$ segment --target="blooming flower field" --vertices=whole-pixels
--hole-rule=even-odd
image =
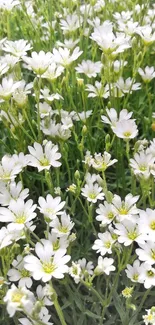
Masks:
[[[155,324],[155,116],[155,6],[154,1],[125,0],[0,0],[0,251],[0,325],[126,325]]]

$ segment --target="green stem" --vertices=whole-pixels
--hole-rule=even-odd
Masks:
[[[57,294],[51,283],[50,281],[50,283],[52,290],[53,294],[52,295],[54,306],[56,310],[61,323],[61,325],[67,325],[65,320],[64,317],[64,316],[58,301]]]

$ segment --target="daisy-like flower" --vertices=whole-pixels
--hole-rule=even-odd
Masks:
[[[112,201],[114,214],[117,215],[117,216],[119,219],[121,221],[125,219],[129,219],[135,220],[136,215],[139,214],[139,209],[137,208],[135,203],[138,201],[139,197],[140,196],[134,196],[130,193],[127,195],[126,195],[125,199],[122,201],[120,196],[119,196],[115,194]]]
[[[4,51],[10,53],[14,56],[18,58],[22,58],[20,57],[27,55],[27,50],[28,52],[31,48],[32,49],[31,45],[29,44],[27,40],[21,39],[20,40],[12,41],[8,40],[5,42],[3,47],[2,48]]]
[[[10,234],[9,233],[8,229],[6,227],[2,227],[0,230],[0,250],[5,247],[10,246],[8,245],[12,244],[12,235]]]
[[[155,264],[155,242],[150,241],[146,241],[148,242],[145,242],[145,244],[139,244],[139,247],[141,248],[136,249],[136,253],[138,256],[140,261],[146,262],[151,265]]]
[[[17,87],[13,94],[13,98],[16,103],[19,107],[21,107],[25,105],[27,101],[27,95],[31,93],[31,90],[33,86],[33,83],[26,84],[25,80],[21,80],[19,87]]]
[[[125,80],[124,81],[123,77],[120,77],[118,81],[116,83],[117,88],[118,88],[124,93],[130,93],[128,92],[132,93],[132,91],[135,91],[140,89],[141,88],[141,84],[139,83],[135,83],[130,77]]]
[[[131,117],[133,113],[131,112],[129,112],[125,109],[121,110],[119,114],[119,117],[117,111],[116,112],[115,108],[109,108],[111,109],[106,109],[106,114],[107,112],[108,117],[104,115],[101,116],[102,122],[106,124],[109,124],[114,131],[115,126],[116,128],[116,123],[119,122],[126,120],[129,120]]]
[[[77,285],[80,281],[81,275],[81,271],[82,271],[80,266],[81,265],[77,263],[79,262],[73,262],[72,260],[72,263],[71,268],[70,266],[68,272],[70,275],[74,280]]]
[[[132,119],[128,120],[123,120],[119,122],[117,122],[115,128],[113,128],[113,132],[117,135],[117,137],[124,139],[128,139],[126,140],[132,139],[136,137],[138,133],[138,129],[136,124],[134,120]]]
[[[40,101],[39,105],[39,108],[40,116],[42,119],[48,116],[51,116],[53,113],[50,105],[45,102],[41,103]],[[37,104],[36,107],[37,109]]]
[[[57,100],[63,99],[63,97],[57,93],[51,94],[50,95],[50,90],[47,88],[43,88],[45,89],[41,89],[40,99],[42,99],[42,98],[46,101],[48,102],[46,103],[51,103],[52,101],[56,99]]]
[[[13,200],[17,200],[18,198],[22,198],[20,199],[25,200],[29,194],[29,189],[23,189],[22,187],[22,183],[21,181],[16,184],[16,183],[12,181],[12,182],[8,184],[1,182],[0,183],[0,204],[3,206],[8,206],[13,198]]]
[[[124,33],[116,33],[116,36],[113,31],[113,26],[111,22],[107,21],[106,20],[103,24],[94,28],[94,32],[92,33],[90,38],[96,42],[100,47],[105,54],[114,54],[114,55],[118,53],[124,52],[124,50],[131,47],[130,42],[130,37],[125,35]]]
[[[72,54],[69,48],[63,48],[59,47],[58,49],[53,48],[53,58],[52,56],[53,61],[59,65],[62,65],[63,67],[67,67],[79,57],[83,52],[84,51],[80,51],[79,47],[77,47],[73,50]]]
[[[57,160],[60,159],[61,155],[58,151],[58,146],[53,144],[51,141],[49,141],[42,145],[36,142],[34,143],[34,147],[28,146],[28,150],[29,148],[30,155],[28,155],[29,161],[29,163],[28,163],[30,166],[37,167],[39,172],[45,169],[49,170],[51,166],[56,167],[62,166],[61,165],[61,163]]]
[[[36,213],[33,211],[35,210],[37,205],[33,205],[33,201],[31,200],[29,200],[26,202],[20,198],[18,198],[17,201],[13,200],[12,199],[8,208],[0,207],[0,222],[9,222],[14,224],[17,229],[24,229],[25,225],[26,224],[30,221],[34,219],[36,217]]]
[[[91,60],[84,60],[74,69],[79,73],[84,73],[87,77],[91,78],[92,77],[96,77],[98,73],[100,73],[101,72],[102,64],[100,61],[96,62],[92,62]]]
[[[18,288],[13,284],[12,283],[11,289],[8,290],[5,297],[4,296],[4,301],[7,305],[7,312],[8,312],[10,317],[13,317],[16,311],[20,311],[23,309],[25,309],[29,314],[32,309],[35,299],[33,293],[24,287],[20,288]]]
[[[24,259],[25,263],[25,268],[32,273],[33,278],[36,280],[41,280],[41,278],[43,282],[48,282],[53,277],[59,279],[63,278],[64,277],[64,273],[68,272],[68,267],[66,264],[70,259],[70,255],[65,255],[65,253],[63,250],[59,250],[55,252],[54,253],[52,249],[51,242],[47,240],[42,244],[38,242],[35,247],[35,250],[37,257],[33,255],[26,256]]]
[[[94,245],[93,244],[92,249],[97,251],[97,253],[99,253],[103,256],[108,253],[109,254],[113,253],[112,252],[112,246],[115,241],[112,237],[110,233],[107,231],[103,233],[98,233],[98,235],[99,239],[95,240]]]
[[[113,64],[113,66],[115,73],[119,73],[121,69],[122,71],[123,69],[127,64],[128,62],[127,61],[119,60],[115,60]]]
[[[91,85],[92,84],[87,84],[86,87],[86,91],[88,91],[89,92],[88,97],[89,98],[94,98],[96,97],[105,98],[105,99],[109,97],[109,86],[107,85],[104,86],[101,82],[95,81],[95,86]]]
[[[135,260],[132,266],[129,264],[127,264],[127,269],[125,271],[127,275],[128,278],[131,279],[132,282],[138,282],[142,283],[143,281],[141,279],[141,275],[143,270],[139,260]]]
[[[150,309],[145,311],[147,311],[147,314],[146,314],[142,316],[144,321],[145,325],[151,325],[149,324],[155,325],[155,314],[154,310],[151,310],[155,308],[154,307]]]
[[[67,236],[64,232],[64,235],[60,237],[59,234],[60,233],[54,233],[52,228],[51,233],[48,233],[48,240],[51,241],[53,249],[53,251],[58,251],[56,250],[62,249],[66,251],[68,246],[69,246],[68,235]]]
[[[153,28],[149,25],[144,25],[146,26],[142,26],[138,28],[136,32],[138,33],[136,34],[139,34],[144,44],[147,46],[151,44],[155,41],[155,32],[151,29]]]
[[[117,239],[119,243],[123,243],[125,245],[123,246],[128,246],[132,244],[134,241],[141,244],[141,243],[143,244],[145,242],[146,236],[145,234],[142,234],[140,229],[139,225],[134,222],[133,222],[129,220],[125,220],[121,222],[123,223],[116,223],[115,226],[116,228],[114,232],[118,235],[118,239]]]
[[[48,67],[46,71],[41,76],[42,78],[50,80],[50,81],[53,80],[57,79],[64,71],[64,67],[59,65],[59,66],[54,62],[52,62]]]
[[[109,167],[117,162],[117,159],[115,159],[111,160],[111,154],[109,154],[109,153],[105,151],[103,155],[100,152],[99,154],[95,153],[94,158],[92,158],[91,163],[92,167],[98,171],[104,171]]]
[[[56,217],[51,223],[50,221],[50,225],[53,229],[52,228],[52,232],[57,234],[60,238],[61,237],[65,235],[67,238],[70,234],[71,230],[74,226],[74,222],[72,222],[70,216],[65,213],[67,212],[63,212],[63,213],[60,217],[60,221],[58,217]]]
[[[57,45],[60,47],[62,47],[67,48],[72,50],[79,42],[79,39],[74,40],[71,38],[69,39],[65,39],[64,42],[65,43],[63,43],[59,41],[57,41]]]
[[[87,275],[93,275],[93,270],[94,266],[92,262],[91,261],[87,262],[85,258],[81,258],[83,259],[80,259],[76,262],[80,265],[81,271],[81,275],[82,279],[85,275],[89,276]]]
[[[14,282],[20,281],[18,282],[18,286],[20,287],[25,287],[30,288],[32,285],[32,281],[30,277],[31,276],[29,271],[27,271],[24,267],[24,261],[22,256],[20,255],[18,255],[16,260],[13,260],[12,265],[14,267],[10,269],[7,274],[9,278],[9,281]]]
[[[49,52],[45,53],[44,51],[40,51],[39,53],[35,52],[32,52],[31,57],[29,57],[23,56],[23,61],[27,63],[28,67],[28,69],[32,70],[38,75],[42,75],[47,69],[52,62],[52,54]]]
[[[15,63],[19,62],[20,58],[16,57],[15,56],[10,54],[7,54],[2,57],[0,57],[1,64],[6,64],[4,65],[8,64],[7,65],[10,69],[14,69],[12,68],[17,64]]]
[[[148,289],[153,286],[155,286],[155,268],[154,268],[149,264],[145,262],[141,264],[142,270],[142,272],[140,278],[142,282],[143,284],[144,282],[144,286],[147,290]]]
[[[52,324],[54,323],[50,322],[49,321],[51,317],[49,314],[44,315],[43,314],[41,318],[39,313],[38,321],[40,321],[44,324],[49,325],[54,325]],[[27,318],[20,318],[19,321],[21,325],[37,325],[37,323],[32,320],[31,321]],[[33,319],[33,316],[32,317]]]
[[[13,77],[7,77],[9,78],[4,78],[2,79],[2,83],[0,85],[0,99],[5,100],[9,100],[14,92],[19,86],[20,88],[21,82],[22,81],[16,81],[16,82],[11,78]]]
[[[143,178],[148,179],[151,174],[151,169],[154,163],[155,159],[155,157],[153,157],[151,153],[148,153],[144,151],[139,152],[141,153],[135,153],[134,158],[130,159],[130,165],[133,171],[133,173],[141,178]]]
[[[96,220],[101,222],[101,226],[105,226],[111,223],[114,219],[117,214],[117,212],[113,204],[109,203],[105,201],[104,204],[103,206],[103,204],[99,204],[99,208],[95,210],[98,215],[96,216]]]
[[[101,191],[103,191],[102,187],[101,187],[96,183],[92,184],[88,183],[90,184],[85,184],[85,186],[80,190],[82,190],[81,194],[85,197],[86,197],[89,202],[96,203],[98,199],[99,200],[103,200],[104,198],[104,193]]]
[[[6,73],[9,69],[9,65],[6,63],[4,63],[0,61],[0,76],[1,76]]]
[[[138,70],[139,73],[145,83],[146,83],[150,82],[154,77],[155,79],[155,70],[153,66],[151,67],[146,66],[144,70],[143,71],[140,67]]]
[[[20,1],[18,0],[2,0],[0,3],[0,8],[8,11],[12,11],[13,8],[20,4]]]
[[[147,234],[147,240],[154,241],[155,231],[155,210],[148,208],[147,207],[146,211],[142,210],[140,210],[139,215],[140,213],[139,226],[140,228],[142,233]]]
[[[48,314],[48,309],[44,306],[49,306],[53,305],[53,302],[47,297],[48,289],[46,286],[46,284],[43,288],[42,285],[38,285],[36,290],[37,298],[38,298],[37,301],[40,302],[41,306],[41,309],[39,313],[39,317],[42,318],[43,316]]]
[[[114,271],[115,270],[115,266],[113,265],[114,261],[114,259],[112,258],[106,258],[108,257],[103,258],[102,256],[99,256],[98,260],[98,264],[94,271],[96,274],[100,274],[105,273],[107,275],[109,275],[111,271]]]
[[[15,162],[13,158],[13,155],[12,157],[5,155],[2,159],[0,165],[0,180],[6,181],[13,180],[14,180],[18,173],[19,174],[21,172],[22,168],[19,164],[15,164]]]
[[[82,17],[74,13],[69,15],[68,15],[64,18],[66,19],[61,19],[60,22],[60,26],[63,31],[64,35],[65,34],[69,32],[73,32],[72,33],[76,30],[81,26],[83,20]]]
[[[42,214],[44,214],[45,219],[50,219],[50,221],[57,217],[59,215],[63,214],[63,211],[61,211],[63,208],[65,204],[65,201],[62,201],[61,203],[61,197],[58,196],[58,197],[53,198],[52,195],[48,194],[45,200],[43,197],[39,197],[39,201],[38,199],[39,205],[39,209]]]

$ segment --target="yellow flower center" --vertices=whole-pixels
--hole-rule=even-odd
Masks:
[[[147,275],[150,277],[153,277],[154,276],[154,272],[152,270],[148,270],[150,271],[147,271]]]
[[[68,227],[66,226],[67,227],[63,226],[61,226],[57,229],[60,231],[64,233],[67,233],[68,231]]]
[[[155,230],[155,221],[152,221],[150,225],[150,228],[153,230]]]
[[[42,166],[48,166],[49,164],[49,160],[45,157],[40,160],[39,161]]]
[[[112,242],[108,241],[104,243],[104,246],[109,249],[111,247],[111,243]]]
[[[26,220],[26,216],[23,215],[19,216],[21,215],[17,216],[16,217],[16,223],[21,224],[23,224]]]
[[[23,278],[24,277],[29,277],[30,276],[30,272],[28,270],[24,269],[20,271],[20,272]]]
[[[20,303],[22,298],[24,295],[22,292],[18,291],[17,290],[14,294],[13,292],[12,299],[11,298],[12,302],[16,303]]]
[[[140,171],[146,171],[147,169],[145,165],[142,165],[139,167]]]
[[[132,240],[135,240],[138,236],[138,235],[136,231],[130,231],[132,232],[128,232],[128,238]]]
[[[90,193],[89,196],[90,199],[95,199],[96,198],[96,194],[94,193]]]
[[[56,268],[54,264],[51,262],[45,262],[42,264],[44,272],[49,274],[53,272]]]
[[[60,248],[60,244],[58,238],[53,244],[53,250],[55,251],[59,249]]]
[[[119,208],[119,214],[122,215],[127,215],[128,214],[128,210],[124,207],[122,206],[120,210]]]
[[[123,135],[128,138],[129,137],[131,136],[131,132],[127,131],[128,132],[124,132]]]
[[[138,281],[139,275],[138,274],[134,274],[133,276],[133,280],[136,281]]]
[[[114,217],[114,215],[111,211],[110,214],[109,212],[107,216],[108,218],[109,219],[113,219]]]

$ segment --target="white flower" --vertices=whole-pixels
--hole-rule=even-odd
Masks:
[[[16,89],[13,94],[13,98],[18,106],[21,107],[26,104],[27,100],[27,95],[31,93],[31,90],[33,86],[33,83],[26,84],[25,80],[22,80],[21,79],[20,84]]]
[[[153,43],[155,40],[155,32],[153,31],[151,26],[149,25],[144,25],[146,26],[142,26],[137,29],[137,35],[138,33],[141,37],[145,45],[149,45]]]
[[[80,259],[76,262],[80,265],[81,271],[81,276],[83,279],[84,275],[89,275],[87,274],[92,275],[93,275],[93,270],[94,266],[92,262],[91,261],[87,262],[85,258],[81,258],[83,259]]]
[[[42,75],[47,69],[52,62],[52,54],[49,52],[45,53],[44,51],[40,51],[39,53],[35,52],[32,52],[31,57],[29,57],[23,56],[23,60],[28,64],[28,69],[32,70],[38,75]]]
[[[58,49],[53,48],[53,61],[59,65],[61,65],[65,67],[69,66],[73,61],[77,60],[77,59],[83,52],[84,51],[80,51],[79,47],[77,47],[73,50],[72,55],[70,49],[66,48],[62,49],[64,48],[59,47]]]
[[[140,266],[140,262],[139,260],[135,260],[133,264],[133,266],[132,266],[129,264],[127,264],[127,269],[125,271],[127,275],[128,278],[131,279],[132,282],[140,282],[140,283],[144,281],[141,280],[141,276],[143,269],[141,265]]]
[[[146,238],[145,234],[142,234],[140,229],[139,225],[134,222],[133,222],[129,220],[125,220],[120,223],[116,223],[115,226],[116,228],[114,232],[118,235],[118,239],[117,239],[119,243],[123,243],[125,245],[123,246],[128,246],[132,244],[132,242],[136,241],[138,243],[143,244]]]
[[[132,93],[132,91],[135,91],[140,89],[141,88],[141,84],[139,83],[134,83],[134,79],[133,81],[130,77],[125,80],[121,77],[120,77],[118,81],[116,83],[117,88],[118,88],[124,93],[130,93],[128,92]]]
[[[141,153],[135,153],[134,158],[132,159],[130,159],[130,165],[135,175],[142,177],[146,179],[149,178],[151,172],[150,170],[154,163],[155,159],[155,157],[151,156],[153,155],[144,151],[139,152]]]
[[[104,199],[104,195],[102,188],[103,187],[100,187],[97,183],[93,184],[92,182],[92,184],[88,183],[90,184],[85,184],[85,186],[80,190],[82,190],[81,194],[85,197],[86,197],[89,202],[96,203],[98,199],[99,200],[103,200]]]
[[[18,229],[24,229],[25,224],[26,224],[30,221],[36,217],[36,213],[33,211],[36,209],[36,205],[33,205],[33,201],[31,200],[29,200],[26,202],[20,198],[18,198],[17,201],[13,200],[12,199],[8,208],[6,208],[0,207],[0,222],[9,222],[15,224],[15,225],[17,228]]]
[[[59,215],[63,214],[63,211],[61,211],[63,208],[65,204],[65,201],[62,201],[61,203],[61,197],[58,196],[58,197],[53,198],[52,195],[48,194],[45,200],[43,197],[39,197],[39,201],[38,199],[39,205],[39,209],[42,214],[44,214],[45,220],[46,218],[52,220],[58,216]]]
[[[47,88],[43,88],[45,89],[41,89],[40,99],[42,99],[42,98],[46,101],[50,103],[54,100],[56,99],[57,100],[63,99],[63,97],[57,93],[51,94],[50,95],[50,90]]]
[[[2,57],[0,57],[1,64],[7,64],[9,67],[10,68],[12,69],[20,59],[19,58],[9,54],[7,54]]]
[[[5,42],[3,47],[1,48],[6,52],[11,53],[13,55],[18,58],[22,58],[20,57],[27,55],[27,50],[28,52],[31,48],[32,49],[31,45],[29,44],[27,40],[21,39],[20,40],[12,41],[8,40]]]
[[[9,246],[12,242],[12,237],[10,233],[9,235],[9,232],[7,228],[6,227],[2,227],[0,230],[0,250],[5,247]]]
[[[9,69],[9,67],[6,61],[6,63],[3,63],[3,61],[0,61],[0,76],[1,76],[6,73]]]
[[[150,82],[154,77],[155,79],[155,71],[153,66],[151,67],[146,66],[144,70],[143,71],[140,67],[138,70],[138,71],[144,82],[147,82],[145,83]]]
[[[31,276],[29,271],[27,271],[24,267],[24,261],[22,255],[18,255],[17,258],[17,260],[14,260],[12,263],[13,268],[10,269],[7,274],[9,277],[9,281],[14,282],[15,282],[19,281],[18,286],[22,288],[22,287],[26,286],[24,287],[30,288],[32,285],[32,281],[30,277]]]
[[[94,245],[93,244],[92,249],[97,251],[98,254],[99,252],[102,256],[108,253],[109,254],[113,253],[112,252],[112,246],[115,241],[112,237],[110,233],[107,231],[103,233],[98,233],[98,235],[99,239],[95,240]]]
[[[151,286],[155,286],[155,268],[153,268],[150,264],[146,263],[142,263],[141,265],[142,269],[142,272],[140,276],[141,281],[144,283],[144,287],[147,289],[151,287]]]
[[[131,47],[130,42],[130,37],[125,35],[124,33],[116,33],[116,36],[113,32],[113,27],[112,23],[108,21],[103,21],[105,22],[101,25],[94,28],[94,32],[92,33],[90,38],[96,42],[100,47],[104,53],[109,54],[114,54],[124,52],[124,50]]]
[[[98,215],[97,214],[96,218],[97,221],[101,221],[101,226],[105,226],[111,223],[117,214],[116,210],[113,204],[109,203],[105,201],[104,204],[103,206],[103,204],[99,204],[99,208],[95,210]]]
[[[120,60],[116,60],[116,62],[115,60],[113,64],[114,70],[116,73],[117,73],[121,71],[122,69],[123,71],[124,66],[126,66],[128,62],[126,61]]]
[[[43,118],[47,116],[51,116],[52,114],[52,110],[50,105],[45,102],[41,103],[40,101],[39,106],[40,117]],[[37,108],[37,105],[36,106]]]
[[[47,282],[53,277],[60,279],[64,277],[64,273],[68,272],[68,266],[65,264],[70,260],[70,256],[65,254],[64,250],[59,250],[54,253],[52,249],[52,246],[50,241],[47,240],[42,244],[38,242],[35,247],[35,251],[38,258],[33,255],[26,256],[24,259],[25,263],[25,268],[32,273],[33,278],[36,280],[41,280],[41,278],[43,282]]]
[[[4,298],[4,302],[8,303],[7,304],[7,310],[9,314],[10,317],[13,317],[16,311],[20,311],[23,309],[27,310],[28,314],[31,311],[35,300],[34,297],[33,293],[28,290],[24,287],[20,288],[18,288],[13,284],[12,283],[11,289],[8,290],[5,297]]]
[[[58,78],[64,71],[64,67],[63,66],[59,66],[54,62],[52,62],[48,67],[46,71],[44,71],[46,72],[42,74],[41,77],[49,80],[53,80]]]
[[[15,82],[12,78],[13,77],[8,77],[7,79],[7,77],[2,79],[2,83],[0,85],[0,98],[3,100],[9,100],[16,89],[21,85],[21,81],[19,81]]]
[[[74,40],[71,38],[69,39],[64,39],[64,43],[62,43],[62,42],[58,40],[57,43],[58,46],[61,47],[67,48],[72,50],[79,42],[79,39]]]
[[[1,0],[0,4],[0,8],[4,9],[5,10],[12,11],[12,9],[16,6],[20,4],[20,1],[18,0]]]
[[[98,264],[95,270],[95,273],[99,274],[106,273],[104,274],[109,275],[111,271],[114,271],[115,270],[115,266],[111,265],[114,263],[114,259],[112,258],[106,258],[108,257],[103,258],[102,256],[99,256],[98,260]]]
[[[124,139],[132,139],[136,137],[138,133],[137,125],[136,124],[134,120],[132,119],[128,120],[123,120],[119,122],[117,122],[115,128],[113,128],[113,132],[117,135],[117,137]]]
[[[155,314],[154,310],[151,310],[155,307],[152,308],[148,310],[146,310],[147,312],[147,314],[142,316],[144,321],[145,325],[149,325],[150,324],[155,325]]]
[[[140,213],[139,226],[140,228],[142,233],[147,234],[147,240],[155,241],[154,239],[155,233],[155,210],[148,208],[147,207],[146,211],[142,210],[140,210],[139,215]]]
[[[132,112],[128,112],[126,109],[121,110],[119,114],[119,117],[117,112],[116,109],[112,108],[109,109],[106,109],[106,114],[107,112],[108,117],[104,115],[101,116],[102,122],[106,124],[109,124],[113,130],[116,126],[117,122],[120,122],[125,120],[129,120],[131,117],[133,113]]]
[[[56,250],[63,249],[65,251],[66,251],[68,246],[69,246],[69,242],[66,234],[64,233],[65,234],[61,237],[60,238],[59,233],[54,233],[52,228],[51,233],[48,233],[48,240],[51,241],[53,247],[53,251],[58,251]]]
[[[72,33],[80,27],[83,20],[82,17],[74,13],[69,15],[68,15],[64,18],[66,19],[61,19],[60,22],[60,26],[63,31],[64,35],[65,34],[69,32],[73,32]]]
[[[43,287],[40,285],[38,285],[36,291],[37,297],[38,297],[37,301],[40,302],[41,306],[41,309],[39,313],[39,317],[42,319],[44,315],[47,315],[48,313],[48,309],[44,306],[50,306],[54,303],[46,296],[48,292],[47,286]]]
[[[28,154],[29,159],[29,163],[28,163],[30,166],[37,167],[39,172],[45,169],[49,170],[51,166],[56,167],[58,167],[62,164],[57,160],[60,159],[61,155],[58,151],[58,146],[53,144],[51,141],[49,141],[44,145],[45,144],[42,145],[36,142],[34,144],[34,148],[30,146],[28,146],[28,147],[30,154],[29,156]]]
[[[72,260],[72,265],[73,266],[69,267],[69,271],[68,272],[72,278],[74,278],[75,283],[78,284],[80,281],[81,275],[81,271],[82,271],[80,266],[81,265],[77,263],[79,262],[73,262]]]
[[[2,159],[0,165],[0,180],[6,181],[13,180],[14,180],[18,173],[19,174],[21,172],[22,168],[20,165],[16,165],[14,159],[12,157],[5,155]]]
[[[92,77],[96,77],[98,73],[100,73],[101,72],[102,64],[100,61],[96,62],[94,62],[90,60],[83,60],[80,65],[79,63],[78,66],[74,69],[79,73],[84,73],[87,77],[91,78]]]
[[[87,84],[86,87],[86,91],[88,91],[89,92],[88,97],[89,98],[101,97],[102,98],[108,98],[109,96],[109,86],[107,85],[103,86],[101,82],[95,81],[95,86],[91,85],[92,84]]]
[[[136,249],[136,253],[138,256],[140,261],[146,262],[151,265],[155,264],[155,242],[150,241],[146,241],[148,242],[145,242],[145,244],[139,244],[139,247],[141,248]]]
[[[9,205],[11,200],[18,200],[16,199],[20,198],[24,200],[25,200],[28,195],[29,195],[29,189],[22,189],[22,182],[18,182],[16,185],[16,183],[12,181],[11,183],[7,184],[2,182],[1,184],[0,182],[0,204],[3,206],[7,206]]]
[[[60,221],[58,217],[56,217],[51,223],[50,221],[50,225],[53,229],[52,228],[52,232],[57,234],[60,237],[64,236],[64,235],[68,237],[70,234],[71,230],[74,226],[74,224],[71,220],[70,216],[65,213],[67,212],[64,212],[60,217]]]
[[[130,220],[132,217],[132,220],[135,220],[136,215],[139,213],[139,209],[137,208],[135,203],[138,201],[139,197],[140,196],[134,196],[130,193],[127,195],[126,195],[125,199],[122,201],[120,196],[119,196],[115,194],[112,201],[114,214],[118,216],[116,217],[119,217],[120,222],[121,221],[125,219],[126,219]]]
[[[91,163],[92,167],[98,171],[104,171],[109,167],[118,161],[117,160],[117,159],[110,160],[111,158],[111,154],[109,154],[109,153],[105,151],[102,156],[101,153],[97,154],[97,153],[94,154],[94,158],[92,158]]]

